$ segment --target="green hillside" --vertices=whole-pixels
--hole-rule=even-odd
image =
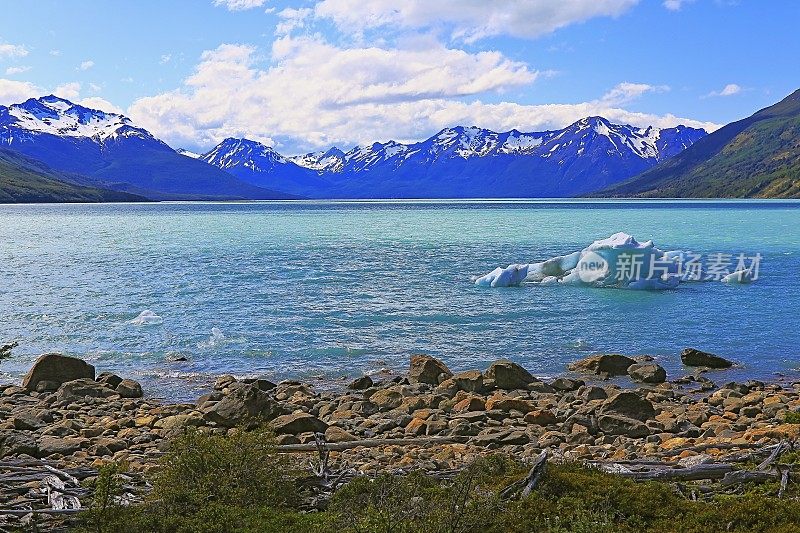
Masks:
[[[145,198],[136,195],[108,190],[100,188],[75,184],[70,176],[53,170],[42,163],[12,151],[0,148],[0,203],[73,202],[141,201]]]
[[[761,110],[747,118],[727,125],[700,140],[676,156],[631,179],[593,195],[603,197],[655,197],[708,198],[713,197],[800,198],[800,89],[776,104]]]

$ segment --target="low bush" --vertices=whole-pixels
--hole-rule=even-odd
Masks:
[[[287,455],[276,453],[270,433],[260,430],[223,437],[192,431],[174,441],[152,478],[153,490],[142,505],[123,507],[113,504],[116,471],[112,466],[100,473],[93,508],[82,515],[81,528],[96,532],[252,532],[409,533],[526,532],[559,533],[704,533],[715,531],[790,533],[798,531],[800,504],[793,483],[784,499],[776,499],[777,483],[758,485],[741,495],[716,497],[708,501],[689,501],[667,483],[639,483],[576,464],[550,464],[537,489],[528,497],[518,501],[502,501],[498,495],[502,488],[526,475],[526,466],[501,454],[481,459],[452,479],[443,479],[417,474],[398,476],[358,477],[336,492],[325,511],[304,513],[298,505],[302,498],[300,473]]]

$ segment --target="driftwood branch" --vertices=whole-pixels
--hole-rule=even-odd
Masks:
[[[506,500],[514,498],[518,495],[522,498],[527,497],[537,486],[545,472],[547,460],[547,451],[543,450],[536,458],[533,465],[525,478],[514,482],[502,490],[499,495],[501,499]]]
[[[466,442],[467,437],[426,437],[428,438],[398,439],[364,439],[346,442],[336,443],[326,443],[325,446],[328,451],[342,451],[362,447],[373,447],[394,445],[405,446],[419,446],[439,444],[453,444]],[[280,453],[311,452],[318,452],[317,442],[313,443],[278,445],[275,450]]]

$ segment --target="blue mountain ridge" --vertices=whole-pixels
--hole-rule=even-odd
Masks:
[[[679,153],[707,134],[704,130],[682,126],[671,128],[640,128],[612,123],[601,117],[588,117],[560,130],[526,133],[515,130],[500,133],[475,127],[447,128],[421,142],[405,144],[392,141],[354,148],[346,153],[334,147],[325,151],[290,157],[283,156],[271,148],[252,140],[228,138],[199,158],[251,184],[311,198],[459,198],[482,197],[566,197],[582,195],[628,179]]]
[[[92,186],[138,194],[154,200],[195,199],[282,199],[294,196],[257,187],[204,162],[182,156],[144,129],[135,126],[124,116],[83,107],[64,99],[51,95],[8,106],[0,106],[0,146],[36,159],[59,171],[82,175],[85,179],[83,185]]]

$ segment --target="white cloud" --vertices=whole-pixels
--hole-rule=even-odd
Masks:
[[[0,79],[0,105],[8,105],[20,103],[30,98],[37,98],[51,93],[55,95],[86,107],[116,113],[123,113],[122,109],[108,101],[96,96],[85,98],[81,98],[82,85],[78,82],[68,82],[51,89],[46,89],[29,82],[25,82],[5,79]],[[96,91],[96,86],[91,88]]]
[[[266,2],[266,0],[214,0],[214,6],[225,6],[230,11],[241,11],[263,6]]]
[[[78,82],[70,82],[57,86],[52,92],[54,95],[74,102],[78,100],[80,97],[81,84]]]
[[[331,19],[342,32],[356,33],[375,28],[446,28],[453,38],[470,42],[484,37],[502,34],[525,38],[534,38],[572,24],[603,16],[619,16],[638,3],[639,0],[573,0],[565,1],[543,0],[438,0],[434,1],[426,0],[321,0],[315,7],[315,16]]]
[[[722,90],[718,91],[712,91],[705,96],[707,97],[726,97],[735,95],[739,93],[743,90],[742,87],[737,84],[732,83],[726,85]]]
[[[682,10],[683,6],[694,1],[695,0],[663,0],[663,6],[667,9],[671,11],[677,11]]]
[[[110,102],[100,97],[95,96],[81,99],[76,102],[85,107],[92,109],[99,109],[99,110],[112,113],[123,114],[123,110]]]
[[[305,27],[307,19],[312,15],[313,11],[311,8],[302,8],[298,9],[286,8],[278,13],[278,16],[283,20],[276,26],[276,35],[284,35],[289,33],[295,29]]]
[[[95,65],[94,61],[90,60],[85,60],[87,61],[83,61],[79,66],[79,70],[85,71],[91,68]]]
[[[49,51],[49,55],[56,57],[60,56],[62,52],[58,49],[53,49]]]
[[[31,70],[31,66],[15,66],[13,67],[8,67],[5,71],[7,75],[13,75],[23,73],[28,71]]]
[[[670,90],[669,86],[663,85],[656,86],[647,84],[638,83],[622,82],[614,87],[600,98],[600,102],[609,105],[622,105],[638,99],[644,94],[653,92],[658,93],[666,92]]]
[[[6,43],[0,42],[0,59],[7,58],[14,58],[23,57],[28,55],[28,51],[26,47],[22,45],[17,45]]]
[[[4,79],[0,78],[0,105],[9,105],[15,103],[19,103],[33,97],[39,96],[41,92],[40,88],[29,82]]]
[[[644,125],[672,126],[682,124],[713,129],[718,125],[665,115],[661,116],[626,111],[619,106],[645,93],[667,90],[664,86],[623,83],[596,100],[573,104],[531,105],[466,101],[532,83],[539,74],[524,64],[512,61],[496,51],[469,53],[429,41],[410,48],[340,48],[315,38],[286,37],[277,40],[273,46],[273,63],[267,68],[259,67],[254,47],[228,44],[204,53],[193,75],[179,89],[134,101],[127,112],[132,119],[175,146],[209,147],[229,136],[243,136],[271,144],[277,138],[286,152],[325,147],[333,144],[348,145],[384,140],[415,140],[427,137],[442,128],[460,124],[507,130],[514,128],[531,131],[563,127],[588,115],[601,115],[615,121]]]
[[[163,55],[162,55],[159,61],[159,64],[166,64],[170,62],[172,58],[172,55],[170,54],[165,54]]]

